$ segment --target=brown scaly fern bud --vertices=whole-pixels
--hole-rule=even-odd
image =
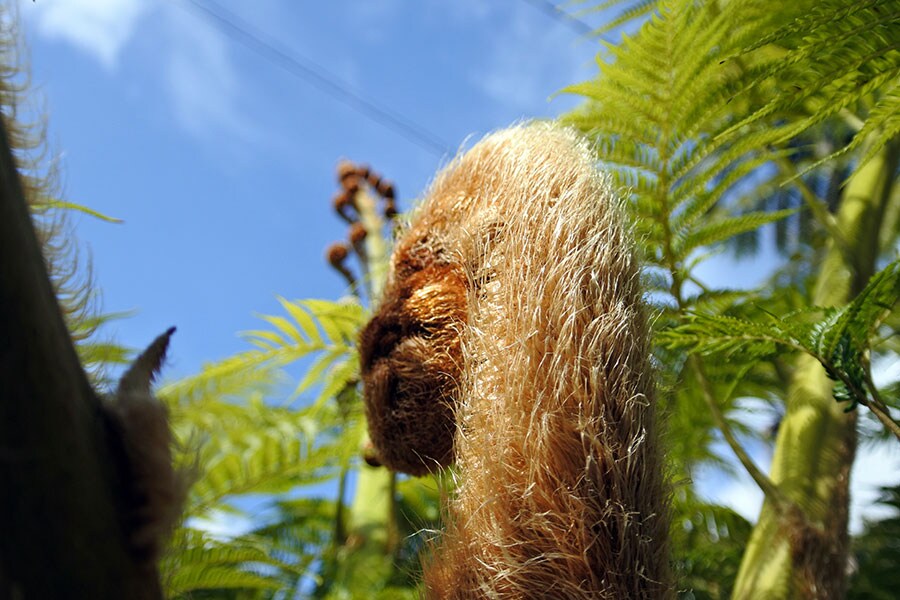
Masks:
[[[517,127],[488,136],[442,171],[396,245],[382,303],[360,337],[360,356],[367,418],[378,461],[394,469],[419,475],[456,462],[458,488],[447,509],[446,529],[425,568],[426,596],[436,598],[672,598],[673,590],[667,555],[668,505],[654,415],[654,388],[648,356],[648,334],[631,234],[624,225],[623,212],[606,178],[596,171],[591,150],[577,134],[547,123]]]
[[[329,264],[336,269],[340,270],[345,267],[343,264],[349,253],[346,245],[341,243],[335,243],[328,247],[326,253],[326,257]]]
[[[346,267],[345,262],[349,255],[349,249],[345,243],[336,242],[329,246],[326,252],[326,260],[331,266],[347,280],[348,284],[352,287],[356,285],[356,279],[351,271]]]
[[[336,194],[332,199],[332,205],[336,213],[345,221],[351,224],[357,221],[357,217],[351,213],[350,210],[354,208],[353,197],[347,190],[342,190]]]
[[[337,181],[343,186],[346,179],[357,175],[357,167],[352,162],[345,160],[341,160],[337,166]]]
[[[354,173],[342,179],[342,185],[352,204],[354,201],[354,196],[359,190],[364,181]]]
[[[375,189],[380,196],[388,200],[394,200],[395,190],[393,183],[387,180],[381,179],[378,183]]]
[[[351,246],[361,261],[365,261],[367,254],[365,243],[368,233],[364,225],[360,222],[356,222],[351,225],[349,229],[348,235]]]
[[[367,231],[364,225],[360,222],[356,222],[349,227],[349,237],[351,244],[355,247],[361,244],[367,238]]]

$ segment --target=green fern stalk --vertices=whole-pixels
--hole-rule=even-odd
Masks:
[[[787,398],[787,410],[778,433],[770,477],[794,508],[784,510],[767,499],[751,537],[735,583],[733,599],[763,598],[772,599],[802,597],[843,598],[848,544],[849,480],[856,449],[856,412],[845,412],[845,406],[834,401],[831,381],[818,361],[809,355],[801,355],[798,360]],[[860,292],[874,271],[878,248],[879,231],[900,157],[900,139],[884,147],[848,181],[836,221],[846,246],[830,241],[815,290],[813,304],[826,307],[843,305]]]
[[[340,597],[341,592],[366,590],[373,595],[385,586],[392,573],[398,539],[395,501],[396,475],[386,468],[373,468],[363,465],[357,472],[356,492],[348,514],[343,516],[346,522],[346,540],[337,540],[344,545],[338,551],[335,575],[331,582],[324,582],[329,592],[322,597]],[[387,270],[390,248],[383,235],[385,222],[378,211],[375,199],[363,187],[356,195],[355,199],[361,222],[368,233],[365,240],[366,248],[365,266],[366,286],[370,300],[376,302],[380,297]],[[356,447],[362,447],[369,440],[364,429]]]

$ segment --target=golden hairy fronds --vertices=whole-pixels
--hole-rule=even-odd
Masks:
[[[653,411],[653,384],[648,361],[647,329],[629,232],[607,180],[595,170],[590,147],[573,132],[547,123],[512,128],[489,136],[441,172],[396,248],[383,304],[362,336],[361,354],[370,429],[378,454],[387,465],[415,473],[456,460],[458,484],[456,497],[450,502],[447,528],[425,571],[425,588],[431,598],[659,598],[672,596],[667,550],[667,503]]]

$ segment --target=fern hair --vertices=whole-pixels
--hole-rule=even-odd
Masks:
[[[654,389],[648,357],[647,328],[630,234],[608,180],[596,170],[590,146],[574,132],[548,123],[520,125],[488,136],[439,174],[396,248],[383,306],[363,335],[361,350],[368,416],[374,444],[387,465],[417,473],[456,461],[457,492],[447,507],[447,526],[425,567],[424,586],[428,598],[672,598],[667,549],[668,507],[654,417]],[[369,351],[385,328],[378,321],[389,311],[402,323],[405,309],[409,321],[379,353]],[[416,378],[424,372],[432,378],[429,396]],[[401,370],[385,376],[397,356]]]

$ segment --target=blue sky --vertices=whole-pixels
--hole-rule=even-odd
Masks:
[[[329,206],[336,187],[333,168],[341,157],[368,163],[398,185],[401,208],[407,207],[449,155],[424,149],[247,49],[215,27],[189,0],[22,0],[19,7],[29,41],[33,78],[49,112],[51,149],[61,156],[64,197],[126,221],[118,226],[79,217],[76,234],[90,246],[105,311],[138,310],[112,328],[122,343],[140,347],[170,325],[178,325],[167,376],[188,375],[205,362],[245,348],[234,332],[257,327],[253,312],[279,312],[275,296],[336,298],[345,292],[343,281],[323,265],[324,246],[346,234]],[[571,98],[548,99],[563,86],[591,77],[597,45],[524,1],[310,2],[263,0],[252,2],[219,3],[292,53],[309,59],[371,100],[425,127],[453,153],[465,140],[526,117],[556,115],[575,104]]]
[[[554,116],[575,106],[574,98],[551,96],[565,86],[593,77],[598,44],[526,0],[373,0],[314,2],[292,0],[216,1],[283,51],[313,63],[369,100],[425,128],[447,151],[422,148],[247,48],[217,27],[196,5],[215,6],[204,0],[18,0],[19,11],[27,39],[36,97],[47,110],[51,150],[59,159],[63,197],[124,220],[118,226],[82,217],[75,219],[77,237],[90,248],[105,311],[136,310],[136,315],[114,323],[108,332],[125,345],[140,348],[172,324],[178,326],[165,375],[169,379],[196,372],[202,364],[248,348],[235,332],[260,326],[253,313],[279,313],[276,296],[336,298],[345,293],[345,283],[323,263],[324,247],[345,235],[344,227],[329,209],[335,189],[334,167],[341,157],[368,163],[398,186],[401,210],[408,208],[441,164],[466,141],[524,118]],[[727,482],[718,474],[708,474],[703,484],[708,494],[736,506],[746,515],[754,517],[761,497],[748,480]],[[871,503],[874,485],[885,479],[884,461],[897,465],[897,453],[881,450],[870,459],[880,470],[860,464],[855,473],[855,522],[858,529],[860,508]],[[744,263],[730,276],[759,277],[766,265]],[[760,447],[756,458],[766,465],[770,456]]]

